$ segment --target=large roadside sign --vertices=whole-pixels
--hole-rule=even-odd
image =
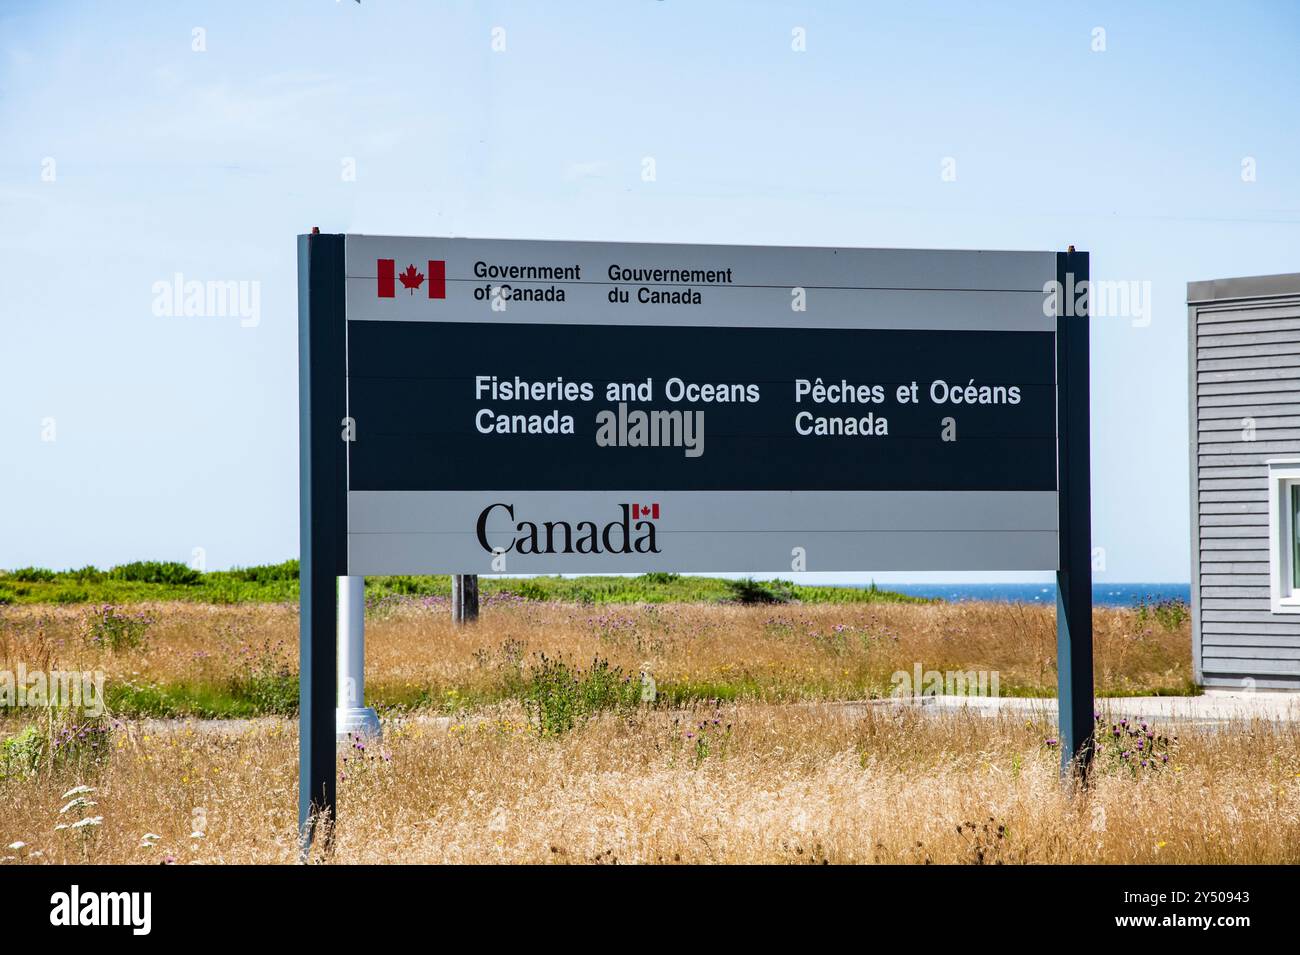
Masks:
[[[1044,284],[1056,279],[1056,254],[652,245],[349,236],[345,237],[347,354],[347,564],[349,573],[707,571],[1057,569],[1055,317],[1044,314]]]
[[[1079,629],[1090,610],[1086,301],[1072,298],[1088,281],[1086,253],[676,245],[315,234],[299,237],[304,581],[315,572],[319,613],[328,615],[334,576],[412,573],[558,573],[1049,570],[1071,579],[1061,598]],[[304,682],[309,676],[310,599],[304,595]],[[1085,723],[1091,728],[1090,650]],[[1062,661],[1067,675],[1084,661]]]

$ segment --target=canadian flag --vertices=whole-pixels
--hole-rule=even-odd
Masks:
[[[419,271],[414,263],[409,263],[402,272],[398,273],[396,269],[396,259],[377,259],[377,282],[378,298],[396,298],[397,281],[400,279],[403,289],[413,296],[426,281],[426,274]],[[446,273],[445,260],[427,260],[427,299],[446,299]]]
[[[634,503],[630,505],[630,515],[633,520],[648,518],[655,520],[659,519],[660,515],[660,506],[658,502],[647,505],[643,505]]]

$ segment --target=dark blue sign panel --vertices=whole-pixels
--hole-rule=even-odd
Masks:
[[[350,450],[350,491],[510,489],[591,490],[650,487],[667,490],[928,490],[1051,491],[1056,489],[1055,338],[1051,332],[543,325],[364,321],[349,324],[349,411],[358,435]]]

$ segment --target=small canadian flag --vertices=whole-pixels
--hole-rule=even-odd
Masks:
[[[660,519],[660,506],[657,501],[648,505],[638,504],[634,503],[630,505],[630,512],[631,518],[635,520],[647,518],[654,520]]]
[[[426,281],[426,274],[419,271],[414,263],[408,264],[403,272],[397,273],[395,259],[377,259],[377,280],[378,298],[395,298],[397,282],[400,278],[401,286],[413,296]],[[446,271],[445,260],[427,260],[427,298],[432,299],[446,299]]]

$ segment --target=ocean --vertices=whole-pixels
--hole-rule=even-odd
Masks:
[[[946,601],[992,601],[1055,604],[1055,585],[1041,583],[999,584],[896,584],[878,585],[882,588],[915,596],[941,598]],[[1093,606],[1134,606],[1144,601],[1150,602],[1177,599],[1190,602],[1190,583],[1095,583],[1093,587]]]

